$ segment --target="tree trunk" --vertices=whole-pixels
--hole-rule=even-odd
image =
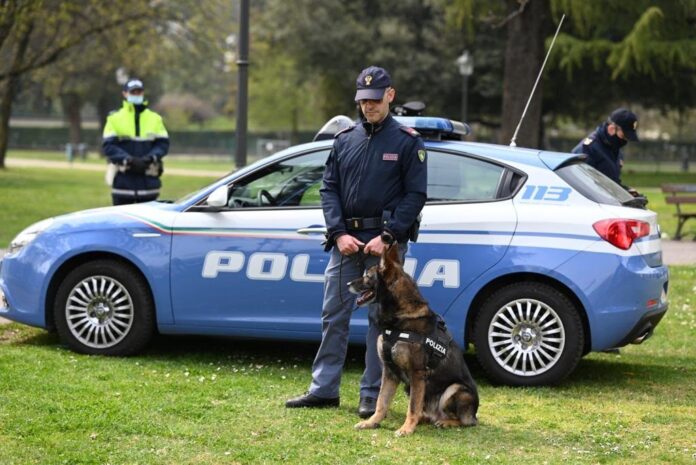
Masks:
[[[299,143],[299,109],[297,105],[293,105],[291,112],[291,135],[290,139],[293,146]]]
[[[8,146],[9,134],[9,123],[14,95],[18,92],[19,76],[10,74],[8,77],[0,81],[0,169],[5,169],[5,159]],[[20,32],[18,38],[16,47],[14,51],[9,69],[10,71],[15,70],[19,67],[28,47],[29,41],[33,28],[33,23],[30,23],[27,27]]]
[[[17,86],[17,78],[8,78],[0,81],[0,169],[5,169],[5,159],[9,138],[9,121],[11,112],[13,96]]]
[[[68,123],[69,127],[69,141],[75,148],[77,144],[82,143],[81,136],[81,115],[80,113],[82,104],[80,96],[75,93],[67,93],[61,95],[61,102],[63,109],[64,116]]]
[[[507,35],[503,92],[501,139],[500,143],[509,144],[521,117],[544,58],[544,22],[548,12],[548,0],[528,0],[522,12],[507,22]],[[542,111],[542,81],[540,80],[516,139],[516,145],[525,147],[540,148],[540,130]],[[521,2],[507,2],[519,7]]]

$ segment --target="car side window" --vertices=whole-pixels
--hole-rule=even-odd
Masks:
[[[488,162],[462,155],[428,150],[428,184],[427,193],[429,202],[446,201],[482,201],[495,199],[502,174],[505,168]]]
[[[315,207],[320,206],[319,190],[321,186],[325,163],[330,150],[323,150],[283,160],[268,166],[232,184],[229,194],[228,203],[228,208],[290,207]]]

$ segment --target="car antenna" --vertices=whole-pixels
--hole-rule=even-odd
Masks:
[[[511,140],[510,145],[512,147],[516,147],[516,139],[522,123],[532,99],[537,86],[544,69],[546,63],[551,51],[554,47],[555,41],[560,31],[563,22],[566,14],[563,14],[559,23],[551,44],[542,65],[537,77],[534,85],[524,109],[522,115]]]

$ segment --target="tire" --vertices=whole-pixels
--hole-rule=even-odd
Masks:
[[[134,268],[114,260],[96,260],[79,266],[70,272],[59,286],[54,304],[54,321],[61,341],[75,351],[80,353],[98,355],[121,356],[131,355],[141,351],[151,339],[155,326],[153,301],[147,283]]]
[[[493,383],[515,386],[533,386],[557,384],[575,369],[582,355],[585,336],[578,308],[567,296],[550,285],[534,282],[520,282],[498,289],[484,302],[474,322],[474,338],[477,359]]]

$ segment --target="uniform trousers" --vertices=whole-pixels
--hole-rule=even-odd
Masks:
[[[339,398],[340,381],[348,347],[350,318],[355,306],[357,296],[349,292],[347,283],[361,276],[367,268],[379,263],[380,257],[371,255],[365,256],[361,252],[348,256],[341,255],[337,247],[333,247],[325,273],[323,306],[322,311],[322,340],[312,366],[312,381],[308,392],[320,398]],[[377,349],[377,339],[379,335],[377,324],[377,313],[380,306],[376,303],[369,304],[368,317],[369,323],[366,340],[365,369],[360,382],[360,397],[377,397],[380,389],[382,368]],[[407,243],[399,244],[402,261],[407,249]]]

